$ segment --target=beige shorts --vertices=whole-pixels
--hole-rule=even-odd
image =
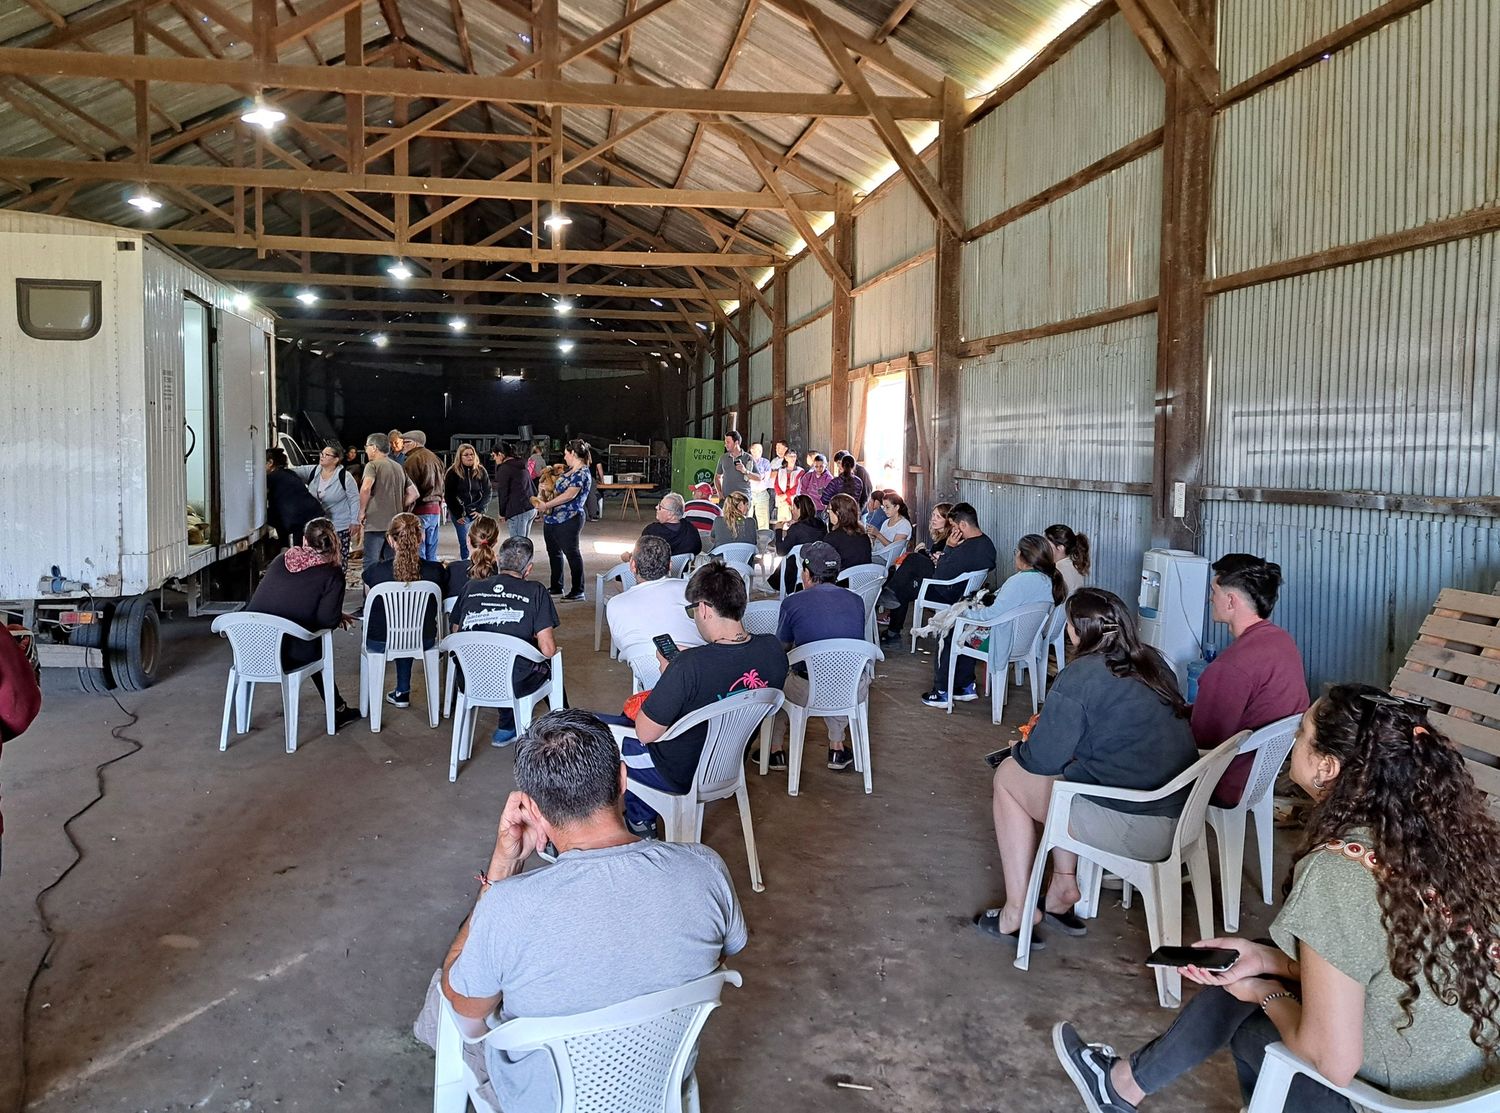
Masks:
[[[1072,802],[1068,832],[1075,838],[1094,846],[1140,861],[1159,862],[1170,856],[1177,820],[1170,817],[1133,814],[1106,807],[1090,799],[1079,797]]]

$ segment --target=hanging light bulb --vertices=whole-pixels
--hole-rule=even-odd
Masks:
[[[385,334],[376,334],[371,338],[376,347],[381,348],[386,347],[389,341]]]
[[[572,223],[572,219],[558,209],[554,208],[544,220],[544,225],[551,230],[555,232]]]
[[[147,188],[142,186],[134,194],[127,198],[128,203],[144,213],[153,213],[164,205],[159,199],[155,198]]]
[[[456,332],[462,332],[467,326],[467,322],[461,318],[455,317],[448,321],[450,329]]]
[[[561,340],[558,346],[560,351],[564,354],[570,353],[574,349],[575,345],[572,340]]]
[[[319,299],[317,294],[310,290],[303,290],[295,295],[296,299],[305,306],[313,306]]]
[[[399,281],[404,281],[413,277],[414,273],[411,268],[402,261],[398,261],[386,269],[387,273]]]
[[[265,103],[262,98],[257,97],[253,106],[242,114],[240,118],[242,122],[248,123],[268,131],[275,127],[279,123],[286,119],[286,113]]]
[[[565,315],[571,312],[573,308],[572,302],[566,299],[556,302],[556,311],[558,314]]]

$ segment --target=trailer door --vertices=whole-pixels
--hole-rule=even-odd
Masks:
[[[219,502],[222,512],[222,542],[231,543],[244,539],[266,522],[265,453],[268,443],[268,374],[265,334],[246,320],[221,311],[218,315],[215,369],[215,381],[218,404],[218,466]]]

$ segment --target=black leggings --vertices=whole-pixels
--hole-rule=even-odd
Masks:
[[[891,572],[884,588],[896,598],[896,605],[889,609],[890,623],[888,629],[893,633],[899,633],[904,629],[909,608],[919,593],[922,581],[933,576],[935,571],[935,563],[927,552],[914,552],[907,555],[900,565]]]
[[[581,512],[559,523],[543,522],[543,536],[550,563],[550,587],[553,592],[561,592],[563,584],[563,562],[565,556],[571,574],[573,595],[584,591],[584,571],[580,545],[580,539],[584,516]]]

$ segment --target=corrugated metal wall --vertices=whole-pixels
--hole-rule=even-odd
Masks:
[[[752,351],[769,342],[771,333],[771,324],[770,320],[758,304],[752,302],[741,316],[742,320],[747,312],[749,319],[749,329],[748,333],[749,345]]]
[[[935,262],[928,260],[865,291],[854,300],[851,348],[853,367],[914,352],[926,351],[933,346],[933,306]]]
[[[726,366],[723,382],[723,390],[724,394],[722,405],[726,408],[731,408],[739,405],[739,363],[737,359]]]
[[[830,386],[825,383],[808,390],[807,401],[809,443],[805,451],[820,451],[828,454],[834,449],[831,445]]]
[[[787,340],[787,384],[789,389],[826,378],[830,375],[831,359],[832,329],[831,316],[825,316],[806,326],[788,333]]]
[[[864,282],[897,264],[935,246],[935,226],[933,218],[913,187],[903,177],[874,201],[862,207],[855,215],[856,284]],[[926,165],[936,174],[934,162],[929,159]]]
[[[772,414],[770,401],[763,401],[752,405],[749,412],[748,424],[744,431],[747,438],[747,444],[758,441],[770,448]]]
[[[1219,119],[1218,155],[1215,167],[1214,241],[1217,273],[1232,273],[1423,224],[1500,202],[1500,85],[1494,66],[1500,51],[1500,7],[1491,0],[1436,0],[1392,26],[1228,109]],[[1334,8],[1302,1],[1298,7]]]
[[[768,346],[750,357],[750,385],[751,401],[768,397],[772,388],[772,352]]]
[[[1067,319],[1156,295],[1158,283],[1162,162],[1157,150],[966,246],[963,262],[963,334],[970,339]]]
[[[1500,474],[1495,451],[1500,425],[1500,236],[1488,235],[1222,294],[1209,303],[1211,382],[1207,482],[1216,485],[1437,496],[1494,495]],[[1214,233],[1218,272],[1225,273],[1412,227],[1487,203],[1500,196],[1500,93],[1492,63],[1500,43],[1500,20],[1490,0],[1438,0],[1233,108],[1221,118]],[[1489,590],[1500,577],[1500,532],[1493,519],[1213,500],[1203,505],[1202,551],[1255,551],[1282,564],[1287,580],[1277,618],[1297,637],[1314,680],[1388,681],[1442,586]],[[1290,0],[1228,0],[1221,23],[1226,81],[1240,80],[1376,4],[1360,0],[1311,5]]]
[[[832,301],[832,281],[817,260],[805,254],[800,260],[792,265],[788,274],[787,315],[788,326],[792,326],[830,305]]]

